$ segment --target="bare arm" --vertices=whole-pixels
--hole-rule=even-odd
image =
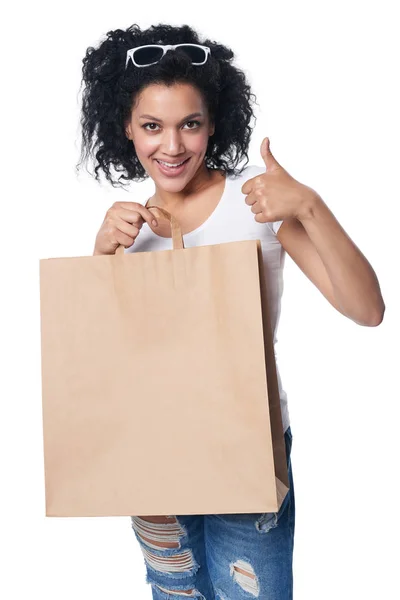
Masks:
[[[385,308],[378,280],[373,268],[345,231],[319,195],[311,195],[308,207],[301,219],[285,219],[277,233],[278,240],[303,272],[316,286],[332,305],[340,312],[360,325],[377,326],[382,322]]]

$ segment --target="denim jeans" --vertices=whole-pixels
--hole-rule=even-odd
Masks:
[[[289,426],[285,433],[285,437],[289,482],[289,491],[277,513],[183,515],[159,517],[131,517],[132,527],[143,553],[147,572],[146,580],[152,587],[153,600],[181,600],[188,597],[206,600],[239,600],[255,598],[262,600],[293,600],[293,582],[292,565],[295,523],[295,502],[291,461],[292,434]]]

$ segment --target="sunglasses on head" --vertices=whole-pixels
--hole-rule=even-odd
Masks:
[[[127,51],[126,62],[125,68],[126,68],[130,58],[136,67],[145,67],[158,63],[168,50],[174,50],[178,48],[189,57],[193,65],[204,65],[210,53],[210,47],[196,44],[182,43],[184,44],[170,45],[151,44],[132,48]]]

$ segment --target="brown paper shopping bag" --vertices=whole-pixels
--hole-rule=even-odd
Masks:
[[[164,251],[125,253],[121,245],[115,255],[40,259],[40,286],[43,424],[46,516],[114,516],[277,512],[288,490],[288,475],[273,344],[268,309],[260,241],[248,240],[185,249],[179,223],[160,207],[147,207],[170,220],[174,249]]]

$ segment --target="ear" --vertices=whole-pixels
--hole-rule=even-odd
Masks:
[[[213,122],[210,126],[209,132],[209,136],[210,136],[214,135],[215,131],[215,125]]]
[[[132,130],[130,122],[126,127],[125,130],[126,137],[131,140],[132,140]]]

